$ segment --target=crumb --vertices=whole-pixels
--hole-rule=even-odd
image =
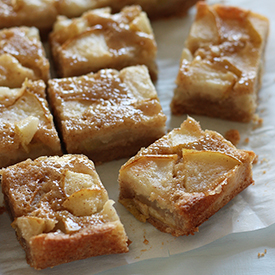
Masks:
[[[264,157],[261,161],[261,164],[265,162],[267,162],[269,161],[265,158]]]
[[[132,242],[130,239],[129,240],[128,238],[127,245],[130,246]]]
[[[266,171],[263,171],[263,174],[266,174]]]
[[[230,129],[232,130],[228,130],[225,134],[224,137],[228,140],[234,145],[236,146],[236,144],[237,146],[240,140],[240,135],[239,131],[235,129]]]
[[[247,138],[249,137],[245,138],[244,142],[248,144],[249,142],[249,138]]]
[[[252,121],[254,125],[253,129],[255,129],[262,126],[263,122],[263,119],[258,116],[260,115],[255,114],[252,119]]]
[[[263,253],[258,252],[260,253],[258,253],[258,258],[264,257],[267,252],[266,248]]]
[[[149,242],[145,237],[144,235],[144,239],[143,243],[147,245],[149,244]]]

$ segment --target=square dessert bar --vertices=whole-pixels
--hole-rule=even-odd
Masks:
[[[61,157],[41,157],[33,161],[29,159],[15,165],[2,170],[2,190],[4,195],[5,203],[13,218],[12,226],[15,230],[18,239],[26,253],[27,262],[36,269],[42,269],[77,260],[99,255],[128,252],[127,236],[113,205],[113,201],[109,200],[107,192],[102,184],[93,164],[85,155],[65,155]]]
[[[58,8],[58,13],[64,15],[68,17],[74,17],[81,16],[81,14],[90,9],[96,9],[110,6],[114,13],[118,12],[124,7],[130,5],[140,5],[143,11],[145,11],[151,19],[161,18],[165,17],[185,15],[190,7],[194,5],[199,0],[157,0],[153,1],[149,0],[112,0],[103,0],[105,1],[98,0],[90,1],[68,0],[59,0],[57,4]]]
[[[163,232],[169,233],[175,236],[194,234],[200,225],[253,182],[252,173],[252,163],[255,157],[254,152],[237,149],[228,141],[216,132],[207,130],[203,131],[198,123],[190,117],[182,123],[180,128],[173,130],[148,147],[140,150],[138,154],[130,159],[121,167],[119,175],[120,192],[119,201],[138,219],[143,222],[147,221]]]
[[[23,84],[21,88],[13,89],[5,87],[0,87],[0,167],[4,167],[29,158],[35,158],[44,155],[62,155],[60,141],[53,123],[53,118],[49,110],[45,95],[45,84],[42,80],[34,81],[26,80]]]
[[[50,77],[50,67],[48,59],[47,60],[43,46],[41,42],[38,29],[34,27],[13,27],[15,28],[4,29],[0,30],[0,86],[3,86],[11,88],[20,88],[27,77],[29,80],[38,80],[40,79],[47,82]]]
[[[112,69],[101,70],[96,73],[92,73],[83,76],[50,80],[48,89],[49,101],[53,112],[66,149],[68,153],[78,153],[85,154],[96,163],[132,156],[143,146],[147,146],[165,134],[165,127],[166,117],[163,113],[155,88],[151,81],[146,65],[128,67],[120,71]]]
[[[267,18],[253,12],[234,7],[219,5],[208,6],[206,3],[200,2],[197,5],[197,14],[191,29],[181,56],[181,63],[176,82],[177,86],[174,92],[174,96],[171,103],[171,109],[173,114],[194,114],[203,115],[242,122],[250,122],[256,111],[257,106],[258,92],[261,86],[261,82],[263,70],[265,48],[267,40],[269,28],[269,22]]]
[[[125,67],[135,65],[146,65],[153,80],[157,79],[156,51],[157,49],[155,40],[151,26],[146,14],[141,10],[139,6],[132,6],[122,9],[121,13],[111,14],[110,8],[91,10],[85,13],[80,18],[69,19],[63,16],[59,16],[49,37],[53,57],[59,77],[63,77],[78,76],[92,72],[96,72],[101,69],[110,68],[120,70]]]
[[[32,26],[37,27],[40,31],[45,32],[49,31],[56,19],[57,15],[57,9],[56,4],[57,4],[56,0],[32,0],[34,1],[26,0],[2,0],[0,3],[0,28],[6,28],[18,26]]]

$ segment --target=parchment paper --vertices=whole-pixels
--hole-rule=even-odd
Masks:
[[[18,242],[10,225],[11,221],[6,213],[0,215],[0,274],[29,274],[94,274],[118,266],[156,257],[168,257],[173,254],[180,253],[200,247],[231,233],[252,231],[269,226],[275,222],[275,192],[274,188],[275,164],[274,158],[275,154],[275,124],[274,120],[275,114],[275,26],[274,14],[275,10],[275,2],[268,0],[249,0],[230,0],[221,2],[225,4],[234,5],[249,9],[267,16],[270,20],[270,35],[267,47],[265,71],[263,78],[262,88],[260,92],[259,105],[257,112],[263,120],[263,125],[237,123],[199,116],[193,116],[196,120],[200,121],[202,128],[215,130],[223,134],[230,129],[238,129],[241,136],[241,141],[237,147],[252,150],[258,155],[258,162],[253,169],[255,184],[246,189],[200,227],[200,231],[193,236],[174,237],[160,232],[148,223],[144,224],[139,222],[120,205],[117,201],[119,191],[117,181],[119,168],[128,160],[126,159],[112,162],[96,167],[101,179],[108,191],[110,198],[116,201],[115,206],[131,242],[130,252],[126,254],[102,256],[65,264],[49,269],[37,271],[27,265],[24,252]],[[174,84],[178,69],[181,52],[195,13],[195,8],[192,8],[186,18],[163,20],[152,23],[158,46],[158,53],[159,79],[156,86],[164,112],[168,116],[167,128],[172,129],[180,125],[187,116],[171,117],[169,105],[173,94]],[[245,138],[249,138],[249,143],[245,142]],[[210,3],[215,3],[220,1],[208,1]]]

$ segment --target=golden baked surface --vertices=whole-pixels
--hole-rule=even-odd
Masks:
[[[0,86],[3,86],[11,88],[20,88],[25,80],[25,78],[32,80],[37,80],[41,79],[46,83],[50,77],[49,62],[45,55],[45,52],[42,44],[40,40],[39,31],[34,27],[13,27],[15,28],[4,29],[0,30]]]
[[[128,250],[126,233],[113,206],[113,201],[109,200],[107,192],[100,180],[93,163],[84,155],[65,155],[61,157],[41,157],[33,161],[29,159],[15,165],[2,170],[2,187],[5,201],[14,219],[12,225],[16,232],[18,239],[25,250],[28,263],[37,270],[76,260],[98,255],[127,252]]]
[[[95,9],[105,7],[111,7],[113,12],[118,12],[124,7],[130,5],[140,5],[142,9],[146,12],[151,19],[166,17],[171,16],[178,16],[186,14],[189,8],[195,4],[199,0],[153,0],[155,1],[147,0],[148,1],[140,0],[104,0],[105,1],[97,0],[92,0],[88,1],[82,0],[59,0],[57,4],[58,8],[58,13],[64,15],[68,17],[75,17],[79,16],[84,12],[90,9]]]
[[[42,31],[46,31],[50,30],[52,26],[56,19],[57,13],[56,4],[56,0],[31,0],[33,1],[25,0],[0,0],[0,28],[12,27],[17,26],[34,26]]]
[[[253,182],[251,168],[255,156],[253,152],[236,149],[232,144],[216,132],[201,129],[199,123],[189,118],[182,123],[181,127],[172,131],[148,147],[141,149],[137,155],[133,157],[121,167],[119,176],[120,192],[119,198],[121,203],[137,218],[142,221],[148,221],[161,231],[177,236],[192,234],[197,231],[199,226],[240,192]]]
[[[132,66],[119,71],[112,69],[101,70],[97,73],[91,73],[84,76],[50,80],[48,92],[51,106],[55,116],[68,153],[82,153],[88,156],[95,162],[107,161],[124,157],[133,156],[141,147],[149,145],[165,133],[165,127],[166,117],[163,113],[155,88],[151,81],[147,68],[144,66]]]
[[[0,167],[4,167],[29,158],[35,158],[44,155],[61,155],[61,150],[60,141],[53,123],[53,118],[48,108],[48,104],[45,98],[45,83],[41,80],[35,82],[26,80],[23,84],[21,88],[16,89],[12,89],[5,87],[0,87]]]
[[[147,17],[146,13],[142,12],[139,6],[131,6],[123,9],[120,13],[112,14],[110,8],[97,9],[86,12],[80,18],[69,19],[63,16],[59,16],[50,35],[50,42],[54,60],[59,76],[65,77],[81,75],[107,68],[121,69],[128,66],[140,64],[146,65],[149,69],[150,74],[153,80],[157,79],[156,52],[156,44],[150,23]]]
[[[51,30],[54,23],[58,15],[64,15],[70,18],[80,16],[85,12],[91,9],[95,9],[107,7],[111,7],[113,12],[114,13],[118,12],[127,5],[140,5],[141,7],[152,19],[170,16],[178,16],[185,15],[190,7],[194,5],[199,0],[158,0],[154,1],[134,0],[103,0],[54,0],[0,0],[0,28],[4,28],[18,26],[35,26],[41,31],[45,33]]]
[[[182,53],[180,69],[176,81],[177,85],[171,105],[171,109],[174,114],[197,114],[204,115],[237,121],[248,122],[252,119],[257,107],[257,96],[260,88],[264,62],[264,55],[269,25],[268,19],[258,14],[235,7],[220,5],[209,6],[205,3],[198,2],[197,7],[197,14],[191,29]]]

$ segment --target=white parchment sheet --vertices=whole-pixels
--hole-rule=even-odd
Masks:
[[[234,5],[255,11],[264,15],[270,19],[270,34],[266,52],[266,62],[259,102],[259,106],[257,112],[263,120],[263,124],[257,128],[254,123],[248,124],[237,123],[199,116],[193,116],[196,120],[200,121],[202,128],[218,131],[223,134],[230,129],[238,129],[242,138],[238,148],[253,150],[258,156],[258,162],[253,169],[255,184],[250,186],[200,227],[200,231],[193,236],[174,237],[160,232],[148,223],[144,224],[138,221],[121,205],[117,202],[118,196],[118,172],[121,166],[127,161],[124,159],[97,166],[97,170],[103,183],[108,191],[110,198],[116,201],[115,206],[131,242],[130,252],[125,254],[102,256],[65,264],[49,269],[38,271],[28,266],[25,260],[25,254],[18,242],[10,225],[10,220],[7,213],[0,215],[0,274],[29,274],[94,274],[118,266],[156,257],[168,257],[173,254],[180,253],[200,247],[226,235],[237,232],[245,232],[267,227],[275,222],[275,168],[275,120],[275,22],[274,18],[275,2],[268,0],[228,0],[226,1],[207,1],[211,3],[221,2],[225,4]],[[154,22],[152,23],[158,46],[159,79],[156,86],[163,109],[168,118],[167,128],[172,129],[180,125],[187,116],[171,117],[169,105],[173,94],[174,84],[178,69],[181,52],[195,13],[195,8],[192,8],[187,17],[179,19],[172,19]],[[249,138],[249,143],[245,142],[245,138]]]

